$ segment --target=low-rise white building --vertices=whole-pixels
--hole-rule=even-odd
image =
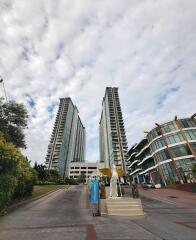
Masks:
[[[97,170],[97,163],[95,162],[72,162],[70,163],[69,174],[69,178],[78,179],[81,174],[85,174],[86,178],[86,183],[88,179],[92,174],[94,172]]]

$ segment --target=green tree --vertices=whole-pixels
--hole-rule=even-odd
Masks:
[[[47,173],[45,169],[44,165],[40,164],[37,164],[37,162],[35,162],[34,169],[36,170],[38,177],[39,180],[42,181],[46,181],[47,177]]]
[[[59,182],[60,180],[60,176],[58,171],[54,169],[53,169],[48,170],[47,168],[46,172],[47,178],[48,181],[55,182]]]
[[[35,184],[37,176],[35,170],[31,168],[30,164],[20,151],[14,144],[6,142],[4,138],[2,133],[0,131],[0,188],[0,210],[14,197],[22,197],[31,195],[33,189],[33,185]]]
[[[86,175],[83,173],[81,173],[81,174],[77,180],[79,183],[85,183],[86,181]]]
[[[39,180],[42,181],[58,182],[60,181],[60,176],[57,170],[53,169],[47,170],[49,169],[46,169],[44,165],[40,164],[37,164],[37,162],[35,162],[34,169],[36,170],[38,177]]]
[[[196,178],[196,163],[194,163],[192,167],[192,174],[195,180]]]
[[[23,132],[24,128],[28,127],[27,126],[28,113],[26,109],[23,104],[19,104],[13,101],[6,102],[2,102],[0,99],[0,131],[3,132],[5,140],[8,142],[12,142],[16,147],[22,148],[26,148],[25,140],[25,136]]]

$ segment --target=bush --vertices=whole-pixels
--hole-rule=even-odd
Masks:
[[[0,209],[1,210],[7,205],[9,204],[10,200],[11,200],[14,193],[17,185],[17,181],[16,177],[10,176],[12,175],[5,174],[1,174],[0,177]]]
[[[194,179],[196,179],[196,163],[194,163],[192,167],[192,174]]]
[[[36,183],[37,179],[36,171],[30,167],[30,164],[25,160],[27,159],[21,159],[20,163],[18,164],[18,168],[17,175],[18,183],[15,191],[14,196],[15,197],[19,198],[29,196],[32,194],[34,184]]]
[[[86,183],[86,175],[83,173],[81,173],[81,174],[76,181],[78,183],[84,183],[82,184]]]
[[[1,195],[0,199],[0,203],[1,209],[14,197],[20,198],[22,197],[31,195],[33,189],[33,185],[35,184],[37,176],[35,170],[31,168],[30,164],[27,160],[17,148],[12,144],[5,141],[1,134],[0,135],[0,184],[1,182],[0,189]]]
[[[45,168],[45,166],[41,164],[37,164],[37,162],[35,162],[34,168],[37,173],[37,174],[39,181],[46,182],[51,182],[58,183],[60,180],[60,176],[57,170],[53,169],[49,169],[51,170]]]
[[[65,180],[61,183],[65,184],[70,185],[78,185],[78,181],[72,178],[65,178]]]
[[[36,185],[56,185],[57,183],[56,182],[42,181],[38,181],[37,180]],[[63,183],[62,182],[62,184],[63,184]]]

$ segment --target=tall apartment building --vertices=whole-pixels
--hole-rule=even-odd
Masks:
[[[103,97],[101,118],[99,123],[100,155],[100,161],[105,163],[105,166],[111,168],[113,163],[118,167],[120,167],[126,170],[126,153],[128,149],[123,119],[119,98],[118,92],[118,88],[107,87],[104,98]]]
[[[47,169],[55,169],[59,172],[62,179],[68,176],[69,170],[69,164],[72,162],[83,162],[85,158],[85,146],[86,136],[85,129],[82,123],[78,114],[78,110],[76,106],[72,102],[71,98],[61,98],[55,122],[50,141],[48,148],[46,159],[46,165]]]

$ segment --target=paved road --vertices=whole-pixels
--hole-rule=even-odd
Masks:
[[[196,240],[196,209],[184,207],[145,198],[142,199],[145,211],[147,213],[146,218],[135,220],[113,217],[92,217],[88,202],[88,198],[86,192],[86,188],[81,186],[74,186],[66,190],[62,189],[52,193],[42,198],[20,208],[5,216],[0,218],[0,240],[10,240],[14,239],[21,240],[48,240],[55,239],[60,240],[75,239],[73,240],[115,239],[124,240],[122,239],[143,240]]]

